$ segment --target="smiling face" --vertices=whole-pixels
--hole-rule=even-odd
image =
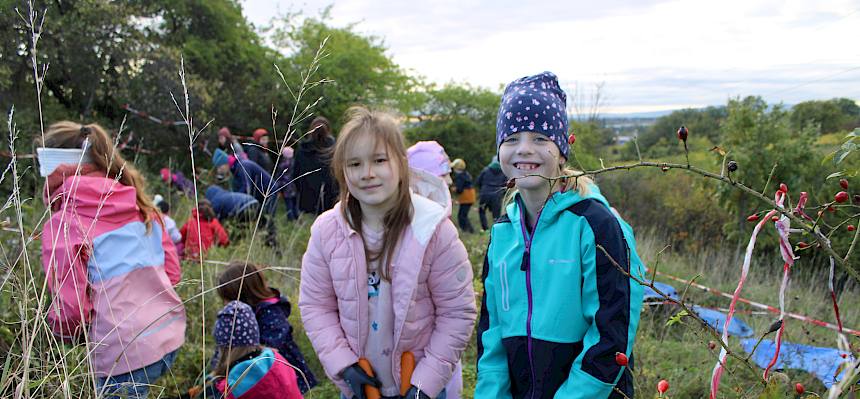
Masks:
[[[346,149],[345,156],[344,172],[346,184],[350,195],[360,202],[363,211],[373,210],[379,212],[385,212],[393,206],[397,198],[400,179],[400,172],[398,163],[390,159],[389,152],[382,140],[375,140],[369,133],[356,139],[351,146]]]
[[[501,144],[499,148],[499,161],[506,177],[516,179],[516,186],[520,191],[546,190],[549,186],[549,181],[539,176],[551,178],[559,176],[561,168],[565,160],[560,155],[559,149],[552,140],[543,135],[530,132],[523,132],[509,135]]]

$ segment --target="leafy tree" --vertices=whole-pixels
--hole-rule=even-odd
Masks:
[[[798,195],[799,191],[807,191],[814,195],[822,183],[820,163],[821,155],[812,150],[815,134],[812,129],[795,130],[790,127],[789,115],[780,104],[770,107],[762,98],[753,96],[742,99],[733,99],[729,101],[727,109],[728,115],[723,125],[724,148],[729,152],[728,158],[736,161],[740,167],[732,176],[752,189],[763,190],[766,196],[771,196],[781,183],[787,184],[794,198]],[[739,231],[745,223],[745,218],[758,209],[759,204],[746,195],[730,188],[721,186],[718,190],[718,194],[725,208],[735,215],[735,227],[729,231]],[[766,190],[764,188],[772,170],[773,175]],[[822,202],[811,199],[813,203]]]
[[[413,115],[417,122],[405,131],[406,138],[413,142],[424,140],[436,140],[444,147],[451,158],[461,158],[466,161],[468,171],[475,177],[496,153],[495,140],[495,125],[500,99],[500,95],[484,88],[478,88],[467,85],[458,85],[451,83],[437,89],[434,85],[426,86],[423,92],[426,96],[425,102]]]
[[[816,128],[823,134],[836,132],[842,130],[848,130],[860,125],[860,107],[852,100],[845,98],[835,98],[827,101],[817,101],[817,100],[802,102],[794,106],[791,111],[791,125],[796,129],[800,129],[810,125]]]
[[[387,108],[402,112],[408,112],[409,97],[415,81],[386,54],[386,48],[380,38],[372,36],[364,36],[354,31],[352,26],[336,28],[326,24],[330,14],[326,11],[317,18],[300,19],[298,15],[289,15],[279,20],[272,36],[277,47],[291,52],[289,69],[284,72],[291,89],[295,91],[316,56],[321,45],[325,42],[324,55],[315,73],[316,80],[325,79],[326,83],[314,86],[307,95],[311,101],[321,99],[314,112],[330,119],[337,128],[347,108],[353,105],[366,105],[379,108]]]
[[[661,156],[672,154],[682,153],[683,149],[676,146],[675,133],[680,126],[686,126],[694,137],[707,137],[711,143],[718,143],[720,139],[720,125],[727,115],[726,107],[712,107],[700,109],[689,108],[675,111],[668,115],[661,117],[642,134],[638,138],[638,143],[644,156]],[[661,141],[664,137],[668,140]]]

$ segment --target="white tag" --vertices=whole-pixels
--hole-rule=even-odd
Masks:
[[[41,177],[47,177],[62,164],[68,164],[77,165],[91,162],[89,155],[82,149],[52,148],[38,147],[37,154],[39,165],[39,169]]]

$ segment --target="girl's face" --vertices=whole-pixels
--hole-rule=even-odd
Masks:
[[[386,145],[380,140],[374,140],[366,136],[359,138],[346,150],[344,172],[349,193],[358,200],[364,209],[371,208],[383,212],[388,210],[395,203],[400,180],[400,172],[398,163],[390,159],[388,153]]]
[[[520,191],[539,190],[546,190],[550,182],[540,176],[551,178],[559,176],[561,166],[564,162],[557,147],[552,140],[543,135],[531,132],[523,132],[509,135],[501,144],[499,148],[499,161],[504,174],[509,178],[516,178],[516,186]],[[539,176],[522,177],[529,175],[537,175]]]

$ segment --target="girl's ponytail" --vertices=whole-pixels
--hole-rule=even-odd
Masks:
[[[134,187],[136,191],[136,204],[149,232],[153,216],[160,214],[146,193],[146,184],[144,179],[131,162],[127,162],[113,144],[107,132],[99,124],[91,124],[83,125],[70,121],[62,121],[53,124],[49,127],[45,135],[43,146],[53,148],[82,148],[85,140],[89,142],[88,148],[91,161],[99,169],[105,171],[107,178],[115,179],[121,184]]]

